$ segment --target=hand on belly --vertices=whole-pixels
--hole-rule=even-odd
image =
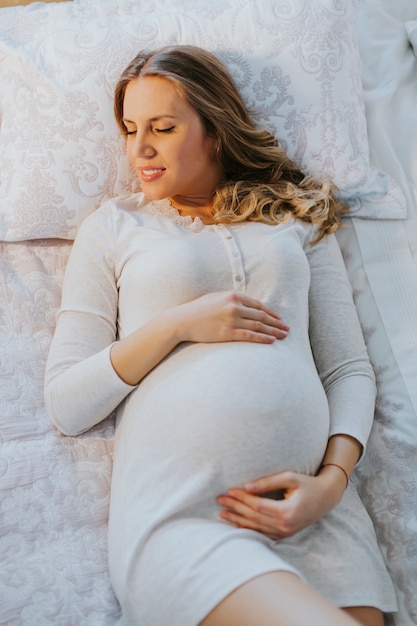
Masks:
[[[327,481],[321,476],[311,476],[287,471],[262,478],[242,488],[232,488],[224,495],[217,498],[217,503],[223,508],[220,512],[221,518],[237,526],[254,530],[266,535],[274,539],[283,539],[293,535],[314,523],[329,512],[338,502],[340,498],[335,498],[334,490],[330,490]],[[274,490],[281,496],[277,499],[268,497]]]

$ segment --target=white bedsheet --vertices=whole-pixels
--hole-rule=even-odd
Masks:
[[[357,307],[367,341],[368,350],[377,375],[378,389],[376,418],[366,456],[357,473],[362,494],[376,525],[382,549],[397,587],[399,611],[395,619],[396,626],[410,626],[417,623],[417,60],[407,39],[406,22],[417,18],[417,3],[413,0],[367,0],[362,7],[359,31],[363,71],[364,94],[372,163],[393,176],[401,185],[407,198],[408,216],[407,220],[377,221],[353,219],[346,230],[340,231],[338,235],[354,291]]]
[[[107,570],[106,528],[112,447],[113,424],[111,419],[78,438],[64,438],[53,430],[43,409],[43,375],[45,360],[54,327],[63,274],[71,243],[57,240],[0,244],[0,624],[11,626],[115,626],[119,620],[119,609],[111,588]],[[370,355],[377,375],[378,391],[376,418],[366,457],[357,470],[358,485],[375,522],[381,546],[396,586],[400,610],[395,619],[395,626],[417,625],[417,60],[407,40],[405,22],[417,19],[417,0],[366,0],[361,9],[360,35],[368,129],[373,164],[391,174],[402,186],[408,201],[408,220],[349,220],[339,236]]]
[[[112,626],[118,622],[119,608],[112,591],[107,570],[107,548],[106,527],[111,466],[113,423],[108,419],[97,428],[76,439],[63,437],[53,430],[43,408],[43,374],[45,361],[54,327],[64,269],[71,243],[45,241],[0,244],[0,369],[0,623],[10,626],[46,626]]]

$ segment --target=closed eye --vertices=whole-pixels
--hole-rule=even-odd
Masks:
[[[172,126],[168,128],[161,129],[157,128],[153,129],[158,133],[167,133],[172,132],[175,128],[174,124],[173,126]]]

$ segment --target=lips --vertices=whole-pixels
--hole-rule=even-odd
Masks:
[[[159,168],[143,167],[139,169],[139,173],[140,177],[143,182],[152,182],[160,178],[165,172],[165,168]]]

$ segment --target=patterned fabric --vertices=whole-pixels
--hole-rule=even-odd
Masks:
[[[0,24],[0,105],[2,113],[0,136],[0,238],[10,241],[48,237],[73,238],[82,219],[106,198],[134,190],[137,184],[124,153],[124,147],[112,114],[112,91],[120,72],[139,49],[179,43],[200,45],[217,53],[229,68],[257,120],[276,134],[290,155],[306,171],[335,181],[356,216],[376,218],[398,218],[404,216],[405,202],[399,186],[383,172],[370,167],[355,24],[359,0],[264,1],[250,0],[160,0],[136,2],[119,0],[115,2],[40,4],[3,9]]]
[[[13,244],[0,244],[0,490],[0,623],[9,626],[76,626],[115,626],[120,612],[109,579],[107,561],[107,525],[109,488],[112,465],[113,422],[108,419],[95,429],[77,438],[63,438],[52,428],[44,409],[43,394],[43,375],[47,353],[55,325],[55,314],[60,302],[63,275],[71,244],[67,243],[38,241]]]
[[[0,244],[0,562],[0,622],[12,626],[116,626],[119,613],[107,572],[106,528],[113,427],[111,419],[78,438],[61,438],[50,425],[43,407],[43,371],[55,320],[70,242],[40,241]],[[195,29],[193,42],[213,41],[218,32],[218,49],[231,59],[232,43],[242,69],[237,78],[241,88],[255,80],[243,71],[252,49],[231,18],[247,8],[248,2],[185,0],[76,0],[47,8],[40,5],[0,10],[0,231],[4,238],[38,237],[40,233],[71,238],[84,215],[103,198],[132,186],[127,164],[121,165],[123,146],[110,114],[102,117],[101,108],[108,101],[119,70],[145,40],[159,45],[160,19],[164,6],[176,21],[172,29],[175,43],[179,20],[192,20]],[[416,176],[417,116],[416,94],[417,64],[404,24],[417,21],[417,4],[408,0],[369,0],[361,6],[359,19],[360,53],[363,60],[364,97],[372,165],[400,182],[408,204],[407,220],[347,220],[351,226],[338,234],[353,288],[358,310],[378,384],[377,413],[366,456],[356,472],[362,495],[375,523],[380,543],[395,584],[400,607],[394,626],[417,625],[417,485],[417,358],[417,180]],[[292,122],[312,109],[285,99],[276,106],[282,116],[281,133],[293,132],[301,154],[308,155],[306,143],[317,116],[308,119],[306,129]],[[330,2],[274,0],[273,5],[281,11],[297,6],[306,19],[311,6],[324,11]],[[345,146],[365,146],[352,126]],[[333,75],[342,90],[349,87],[350,78],[343,72]],[[337,115],[336,136],[347,137],[341,116]],[[356,9],[356,3],[335,2],[339,11]],[[398,205],[393,202],[388,214],[395,217]],[[286,80],[294,80],[291,70],[282,71]],[[287,83],[286,95],[293,95],[293,82]],[[349,36],[343,20],[341,36]],[[21,90],[13,90],[19,74]],[[30,172],[38,173],[29,187]],[[345,161],[342,150],[340,166],[343,173]],[[261,110],[266,103],[252,99]],[[189,17],[183,15],[189,2]],[[15,214],[15,223],[6,222]]]
[[[417,278],[417,268],[403,259],[397,263],[398,248],[392,244],[396,237],[404,244],[404,226],[401,222],[395,225],[392,239],[391,230],[393,225],[381,222],[371,224],[355,219],[353,224],[337,234],[354,292],[355,301],[373,367],[376,374],[378,391],[374,424],[368,443],[366,455],[355,471],[360,494],[374,521],[382,551],[396,587],[399,610],[393,623],[397,626],[411,626],[417,624],[417,554],[416,550],[417,524],[416,510],[417,442],[417,390],[416,386],[417,310],[413,295]],[[375,262],[370,251],[369,240],[374,242],[372,249],[377,256],[386,258],[377,264],[376,274],[371,272]],[[381,300],[384,296],[396,304],[381,307]],[[395,326],[389,318],[396,316]],[[406,350],[401,345],[404,341],[408,344]]]
[[[347,220],[349,226],[337,234],[354,291],[356,305],[377,379],[378,392],[375,421],[364,460],[358,467],[357,474],[361,493],[376,526],[381,547],[397,588],[399,611],[395,618],[395,626],[412,626],[417,624],[417,352],[417,99],[417,60],[409,43],[405,23],[412,21],[417,22],[417,3],[401,0],[394,5],[391,0],[367,0],[361,11],[359,26],[359,44],[363,65],[364,98],[373,163],[387,171],[398,180],[404,190],[408,206],[408,220],[388,221]]]

